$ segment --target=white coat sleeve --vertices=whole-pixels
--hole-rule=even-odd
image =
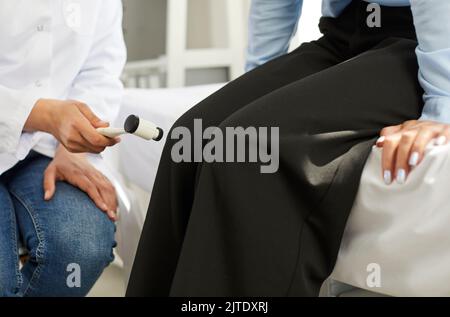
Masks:
[[[39,97],[39,91],[34,86],[30,86],[20,89],[16,89],[0,85],[0,101],[1,105],[0,110],[0,154],[15,154],[20,143],[23,129],[26,121],[32,109]]]
[[[78,75],[73,83],[67,99],[80,101],[86,103],[103,121],[112,121],[118,112],[123,92],[123,88],[120,78],[126,59],[126,49],[123,36],[122,23],[123,9],[121,0],[102,0],[101,14],[97,23],[91,50]]]

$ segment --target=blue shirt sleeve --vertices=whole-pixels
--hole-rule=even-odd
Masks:
[[[430,120],[450,124],[450,1],[446,0],[411,0],[411,8],[413,12],[415,26],[419,44],[416,50],[419,66],[419,81],[425,92],[424,97],[424,108],[420,120]]]
[[[292,38],[295,34],[300,16],[303,0],[252,0],[249,25],[249,40],[246,69],[250,70],[274,58],[284,54],[288,51],[289,45]]]

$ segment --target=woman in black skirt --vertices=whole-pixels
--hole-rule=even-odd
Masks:
[[[415,51],[418,44],[411,7],[381,7],[381,26],[368,25],[368,2],[353,1],[335,17],[322,17],[320,27],[323,37],[316,41],[304,44],[291,53],[277,58],[237,79],[190,110],[177,121],[172,129],[185,127],[194,132],[194,119],[201,119],[203,127],[217,127],[223,131],[228,127],[279,127],[279,169],[274,173],[261,173],[260,164],[253,163],[193,162],[173,162],[171,151],[177,141],[169,137],[163,152],[152,197],[127,292],[127,296],[317,296],[323,282],[333,270],[346,222],[357,192],[361,173],[372,147],[381,135],[378,145],[383,147],[383,167],[379,175],[387,183],[405,181],[408,173],[422,159],[424,146],[434,138],[449,137],[449,126],[424,113],[423,91],[418,79],[418,60]],[[412,0],[418,6],[437,1]]]

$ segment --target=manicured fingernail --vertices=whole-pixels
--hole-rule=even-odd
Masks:
[[[392,178],[391,171],[389,170],[385,170],[383,174],[384,181],[387,185],[391,184],[392,180]]]
[[[104,202],[101,206],[102,209],[107,212],[108,210],[108,208],[106,204]]]
[[[396,180],[398,184],[404,184],[406,180],[406,171],[403,169],[398,169],[397,172]]]
[[[45,191],[44,198],[46,200],[48,200],[50,197],[50,191]]]
[[[436,145],[441,146],[446,144],[447,142],[447,138],[445,136],[441,136],[439,137],[438,137],[435,143]]]
[[[377,139],[376,143],[379,144],[377,143],[381,143],[385,141],[385,136],[381,136],[381,137]]]
[[[416,166],[418,164],[419,158],[419,153],[417,152],[413,152],[410,157],[409,161],[409,165],[412,166]]]

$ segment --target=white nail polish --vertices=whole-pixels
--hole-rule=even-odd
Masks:
[[[398,184],[404,184],[406,180],[406,171],[403,169],[398,169],[397,173],[396,180]]]
[[[379,144],[377,143],[381,143],[385,141],[385,136],[381,136],[381,137],[377,139],[376,143]]]
[[[446,144],[447,142],[447,138],[445,136],[441,136],[439,137],[438,137],[435,143],[436,145],[441,146]]]
[[[389,170],[385,170],[383,174],[384,181],[387,185],[391,184],[392,180],[392,178],[391,171]]]
[[[409,161],[409,165],[412,166],[416,166],[418,164],[419,158],[419,153],[417,152],[413,152],[410,157]]]

